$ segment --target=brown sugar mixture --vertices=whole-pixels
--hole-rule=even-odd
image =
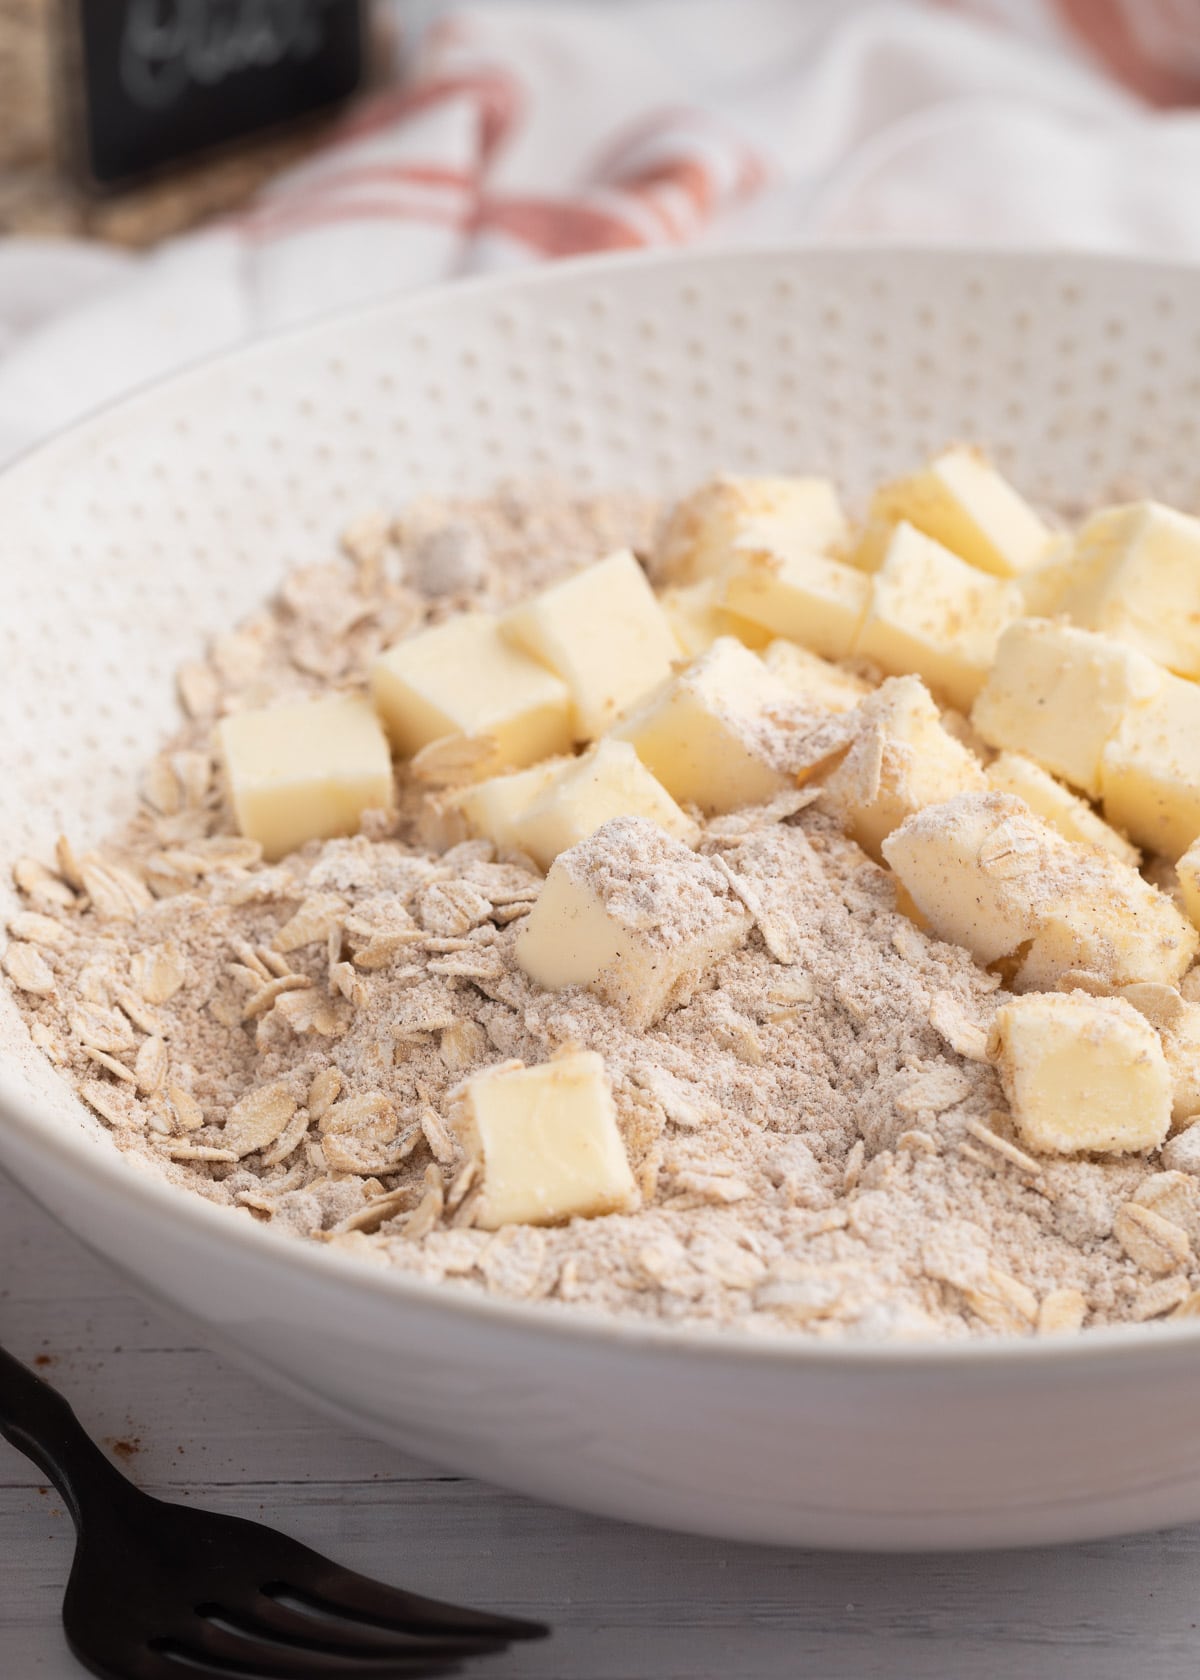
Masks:
[[[361,690],[381,649],[469,607],[501,609],[623,545],[651,554],[657,510],[634,499],[580,500],[546,488],[471,505],[415,504],[393,525],[369,519],[346,535],[339,555],[291,574],[276,599],[179,673],[186,722],[145,774],[137,814],[97,851],[62,842],[53,865],[21,860],[15,870],[27,907],[13,919],[5,962],[35,1040],[125,1149],[151,1158],[171,1181],[249,1218],[458,1289],[584,1305],[629,1317],[831,1338],[957,1337],[1138,1320],[1197,1310],[1200,1271],[1189,1243],[1200,1231],[1200,1134],[1183,1131],[1158,1151],[1071,1155],[1033,1152],[1017,1129],[987,1040],[1008,983],[898,911],[895,878],[849,837],[815,784],[717,815],[689,807],[696,848],[662,847],[648,824],[625,825],[620,894],[651,909],[664,948],[699,916],[681,856],[703,860],[716,922],[736,924],[737,942],[679,980],[663,1013],[635,1026],[617,1001],[579,984],[549,991],[519,965],[515,950],[546,879],[528,855],[471,834],[437,766],[397,764],[395,811],[369,814],[356,836],[310,842],[273,863],[237,832],[213,752],[213,724],[225,713],[334,690]],[[579,1049],[601,1056],[637,1197],[626,1212],[480,1229],[478,1163],[464,1149],[456,1115],[465,1080],[511,1060],[532,1068]],[[761,757],[788,772],[837,746],[838,727],[801,697],[770,717]],[[597,839],[575,852],[582,873],[605,867]],[[1184,1251],[1163,1262],[1163,1225],[1183,1235]]]

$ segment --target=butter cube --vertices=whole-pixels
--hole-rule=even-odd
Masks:
[[[1023,799],[1033,813],[1041,818],[1066,839],[1082,844],[1099,846],[1135,870],[1140,865],[1140,853],[1126,839],[1100,817],[1086,801],[1059,782],[1032,759],[1020,753],[1007,751],[999,754],[987,768],[987,780],[993,789]]]
[[[379,657],[371,673],[373,699],[395,750],[406,757],[445,737],[459,737],[477,749],[472,765],[479,780],[508,768],[521,767],[569,749],[571,742],[570,705],[566,685],[536,660],[512,646],[501,636],[495,617],[482,612],[462,613],[400,642]]]
[[[501,850],[522,850],[521,822],[529,807],[574,763],[572,759],[563,757],[545,761],[527,769],[496,776],[448,795],[447,803],[461,812],[475,833],[491,840]]]
[[[687,658],[694,658],[705,651],[721,635],[734,635],[747,646],[756,650],[767,646],[771,638],[768,630],[724,609],[719,603],[724,584],[711,576],[693,584],[667,587],[659,596],[660,604]]]
[[[968,710],[986,679],[1002,629],[1024,609],[1016,585],[988,577],[909,524],[897,525],[875,578],[870,603],[852,650],[893,674],[915,672],[959,710]]]
[[[906,522],[979,570],[1003,578],[1015,577],[1039,561],[1052,534],[1042,520],[977,450],[957,446],[936,457],[922,472],[883,486],[872,500],[871,519],[889,523]]]
[[[543,663],[567,684],[571,702],[574,739],[591,740],[603,732],[618,715],[668,677],[680,651],[674,632],[633,553],[624,549],[566,578],[508,612],[501,621],[502,634],[511,645]]]
[[[756,478],[720,475],[677,505],[666,527],[655,558],[655,576],[663,582],[688,583],[722,574],[735,558],[735,549],[750,528],[764,523],[781,541],[797,543],[812,551],[823,552],[846,537],[846,521],[835,488],[828,479],[813,477]]]
[[[1051,989],[1072,971],[1085,973],[1110,990],[1137,982],[1176,983],[1200,947],[1200,938],[1168,898],[1109,853],[1068,842],[1028,810],[1024,802],[1002,793],[964,794],[913,815],[882,844],[883,854],[939,937],[964,946],[984,965],[1013,958],[1016,989]]]
[[[642,816],[690,846],[696,843],[699,831],[640,760],[633,746],[626,741],[604,738],[578,760],[572,762],[541,791],[516,821],[517,842],[545,871],[560,853],[584,840],[610,819],[625,816]]]
[[[985,790],[988,784],[980,762],[943,727],[937,707],[918,677],[890,679],[859,705],[860,731],[852,747],[824,782],[823,802],[857,843],[879,863],[883,840],[911,815],[927,805],[943,802],[959,793]]]
[[[741,805],[766,801],[795,783],[773,760],[763,733],[763,714],[787,711],[792,699],[787,689],[755,655],[734,639],[725,636],[614,728],[613,738],[631,742],[645,766],[679,804],[693,804],[710,814],[728,812]]]
[[[1177,872],[1179,891],[1185,911],[1194,926],[1200,929],[1200,840],[1196,840],[1180,857],[1175,866]]]
[[[1173,859],[1180,857],[1200,835],[1200,686],[1164,673],[1157,695],[1145,704],[1125,714],[1103,749],[1100,766],[1100,787],[1105,815],[1145,847]]]
[[[1060,606],[1076,624],[1108,634],[1136,648],[1183,677],[1200,677],[1200,520],[1149,500],[1101,511],[1086,522],[1079,534],[1075,557],[1079,575]]]
[[[1100,762],[1105,745],[1128,714],[1149,702],[1163,685],[1164,673],[1152,660],[1110,638],[1062,624],[1021,618],[1006,628],[1000,638],[993,667],[972,711],[971,720],[976,730],[993,748],[1019,751],[1096,799],[1100,793]],[[1110,818],[1121,827],[1129,826],[1110,812]]]
[[[1035,934],[1044,915],[1045,881],[1059,851],[1068,845],[1031,814],[1022,802],[1003,794],[963,794],[913,814],[882,843],[880,850],[937,937],[966,948],[984,967],[1012,954]]]
[[[1197,933],[1168,897],[1108,853],[1092,853],[1090,863],[1071,847],[1076,859],[1051,879],[1058,902],[1048,907],[1016,971],[1013,984],[1017,990],[1056,988],[1072,973],[1085,973],[1109,990],[1137,983],[1176,984],[1197,953]]]
[[[1172,1122],[1177,1128],[1200,1113],[1200,1003],[1185,1000],[1175,988],[1152,985],[1135,985],[1123,989],[1122,995],[1158,1032],[1172,1082]]]
[[[670,1008],[686,1001],[710,965],[745,941],[752,917],[715,866],[644,818],[630,817],[609,822],[588,840],[559,854],[515,944],[516,961],[534,982],[552,991],[575,985],[588,988],[619,1010],[631,1028],[643,1031]]]
[[[753,539],[738,546],[736,567],[725,576],[723,603],[728,610],[764,627],[774,635],[789,638],[832,660],[850,655],[871,596],[871,580],[850,565],[793,542],[781,540],[761,526]]]
[[[777,638],[770,641],[762,654],[763,665],[782,681],[794,695],[810,698],[826,709],[843,712],[854,708],[863,697],[872,692],[871,685],[860,677],[784,638]]]
[[[551,1225],[572,1219],[634,1210],[639,1198],[619,1129],[612,1093],[601,1056],[587,1051],[564,1055],[537,1067],[506,1064],[469,1079],[462,1090],[452,1122],[469,1158],[477,1163],[479,1187],[473,1206],[473,1224],[489,1231],[511,1224]]]
[[[278,859],[309,841],[356,832],[364,811],[391,808],[393,797],[392,765],[387,740],[371,706],[364,697],[347,694],[237,713],[223,719],[218,728],[218,745],[239,832],[261,843],[266,859]]]
[[[1065,995],[1030,994],[1014,1000],[997,1011],[989,1044],[1022,1142],[1037,1152],[1066,1154],[1080,1152],[1123,1153],[1157,1148],[1165,1140],[1170,1124],[1172,1098],[1170,1074],[1155,1030],[1123,999],[1093,997],[1078,991]]]

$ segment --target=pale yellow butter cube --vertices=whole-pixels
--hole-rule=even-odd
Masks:
[[[1019,751],[1096,799],[1100,793],[1100,762],[1105,745],[1127,715],[1145,705],[1159,692],[1166,675],[1152,660],[1110,638],[1063,624],[1025,618],[1008,625],[999,639],[994,665],[970,715],[975,729],[993,748]],[[1117,826],[1134,830],[1110,813]]]
[[[373,699],[395,750],[406,757],[445,737],[462,737],[478,748],[472,765],[477,779],[529,764],[568,749],[571,743],[570,701],[566,684],[536,660],[512,646],[501,636],[495,617],[482,612],[461,613],[394,645],[376,660],[371,677]]]
[[[572,1219],[632,1211],[640,1201],[618,1125],[611,1088],[601,1055],[586,1051],[561,1056],[539,1067],[504,1065],[468,1079],[459,1096],[452,1123],[468,1157],[477,1164],[477,1189],[473,1206],[473,1224],[489,1231],[510,1224],[552,1225]]]
[[[881,843],[882,854],[937,937],[965,948],[984,966],[1010,955],[1035,934],[1044,915],[1047,878],[1066,843],[1030,813],[1023,802],[1001,793],[963,794],[915,813]]]
[[[582,741],[596,738],[623,712],[668,676],[681,651],[671,626],[634,555],[624,549],[568,577],[507,612],[500,625],[507,642],[541,662],[566,683],[570,695],[574,737]]]
[[[1087,972],[1097,983],[1113,989],[1137,982],[1175,983],[1194,957],[1200,938],[1170,900],[1109,853],[1066,841],[1012,795],[964,794],[916,813],[882,843],[883,854],[939,937],[964,946],[985,966],[1011,957],[1017,963],[1014,982],[1019,989],[1051,989],[1070,972]]]
[[[909,524],[900,523],[893,534],[882,564],[875,576],[869,607],[852,650],[893,674],[916,672],[936,691],[961,710],[968,710],[986,679],[1003,628],[1024,609],[1015,585],[987,576]]]
[[[871,519],[889,523],[906,522],[978,569],[1002,578],[1013,578],[1035,564],[1043,554],[1052,533],[1038,515],[977,450],[956,446],[937,456],[922,472],[881,487],[872,500]]]
[[[712,963],[744,942],[751,924],[750,913],[733,893],[723,873],[647,819],[632,817],[609,822],[588,840],[560,854],[552,866],[534,908],[527,917],[514,949],[519,966],[538,984],[552,991],[575,985],[587,987],[618,1009],[632,1028],[646,1029],[669,1008],[686,1001]]]
[[[1158,1032],[1172,1081],[1172,1122],[1177,1128],[1200,1113],[1200,1003],[1185,1000],[1177,989],[1161,985],[1135,985],[1123,988],[1122,995]]]
[[[658,824],[664,831],[693,846],[698,838],[697,826],[681,809],[641,761],[631,743],[606,737],[555,777],[516,820],[517,844],[547,870],[559,853],[587,838],[606,822],[620,816],[641,816]]]
[[[500,850],[522,849],[521,821],[530,807],[575,761],[561,756],[526,769],[493,777],[448,796],[447,803],[462,814],[476,834],[491,839]]]
[[[1175,865],[1178,881],[1179,892],[1186,912],[1193,925],[1200,929],[1200,840],[1196,840],[1180,857]]]
[[[1079,533],[1075,556],[1078,575],[1061,600],[1061,608],[1076,624],[1112,635],[1145,653],[1182,677],[1200,677],[1200,520],[1150,500],[1101,511],[1088,520]]]
[[[782,681],[794,695],[812,699],[821,706],[833,711],[848,711],[873,690],[870,684],[856,675],[787,639],[777,638],[770,641],[762,654],[763,665]]]
[[[723,585],[717,578],[705,578],[694,584],[667,587],[659,596],[660,604],[679,642],[684,656],[689,659],[698,657],[721,635],[734,635],[747,646],[757,650],[766,647],[771,638],[770,633],[762,627],[725,610],[719,603]]]
[[[613,729],[613,738],[630,742],[647,768],[679,804],[693,804],[709,814],[728,812],[741,805],[764,802],[795,782],[773,762],[763,741],[762,714],[787,711],[792,699],[787,689],[754,654],[732,638],[724,637]]]
[[[355,833],[365,810],[390,809],[393,799],[392,765],[387,740],[369,701],[357,695],[339,695],[233,714],[221,721],[216,737],[239,832],[261,843],[264,856],[272,861],[312,840]]]
[[[1173,859],[1180,857],[1200,835],[1200,685],[1165,673],[1156,696],[1145,704],[1125,714],[1102,750],[1100,769],[1100,788],[1106,817],[1147,848]]]
[[[725,577],[723,603],[727,609],[765,628],[774,635],[789,638],[832,660],[850,655],[870,599],[871,580],[850,565],[800,545],[775,539],[763,528],[737,549],[737,565]]]
[[[937,707],[919,678],[909,676],[889,680],[859,705],[860,730],[850,750],[824,781],[823,805],[832,812],[855,841],[876,861],[881,861],[881,842],[912,814],[927,805],[942,802],[960,793],[985,790],[988,784],[981,763],[943,727]]]
[[[994,789],[1023,799],[1033,813],[1040,817],[1065,838],[1080,844],[1099,846],[1135,870],[1140,865],[1140,853],[1083,799],[1058,781],[1032,759],[1018,752],[1005,751],[1000,753],[986,769],[987,780]]]
[[[1098,998],[1075,992],[1068,994],[1031,994],[1014,1000],[997,1011],[989,1044],[1022,1141],[1035,1152],[1067,1154],[1081,1152],[1123,1153],[1157,1148],[1168,1134],[1173,1092],[1165,1058],[1155,1030],[1123,999]]]
[[[764,523],[781,541],[798,543],[810,551],[823,552],[846,537],[846,523],[836,490],[829,480],[816,477],[741,477],[723,474],[710,481],[676,506],[666,526],[655,559],[655,576],[663,582],[688,583],[722,574],[735,558],[735,549],[750,527]]]
[[[1176,984],[1197,954],[1197,933],[1167,896],[1108,853],[1080,854],[1080,848],[1069,847],[1075,858],[1052,873],[1049,884],[1058,901],[1047,907],[1015,973],[1014,984],[1017,989],[1051,989],[1063,983],[1063,976],[1083,972],[1110,990],[1136,983]]]

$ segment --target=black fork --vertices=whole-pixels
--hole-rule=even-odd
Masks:
[[[404,1680],[453,1674],[469,1659],[503,1650],[513,1641],[541,1638],[549,1631],[540,1624],[458,1608],[368,1580],[263,1525],[161,1501],[138,1490],[122,1476],[86,1435],[66,1402],[56,1391],[0,1348],[0,1433],[42,1469],[63,1496],[76,1527],[77,1547],[63,1607],[65,1635],[77,1659],[102,1680],[341,1680]]]

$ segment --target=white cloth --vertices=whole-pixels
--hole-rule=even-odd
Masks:
[[[1200,0],[1086,0],[1011,0],[479,0],[474,4],[391,0],[404,43],[394,85],[355,108],[332,145],[270,184],[249,212],[140,256],[50,241],[0,241],[0,457],[14,452],[127,389],[266,330],[462,274],[591,250],[661,244],[780,238],[1057,244],[1200,258],[1200,112],[1152,104],[1200,95]],[[1096,24],[1096,45],[1080,41],[1080,14]]]

